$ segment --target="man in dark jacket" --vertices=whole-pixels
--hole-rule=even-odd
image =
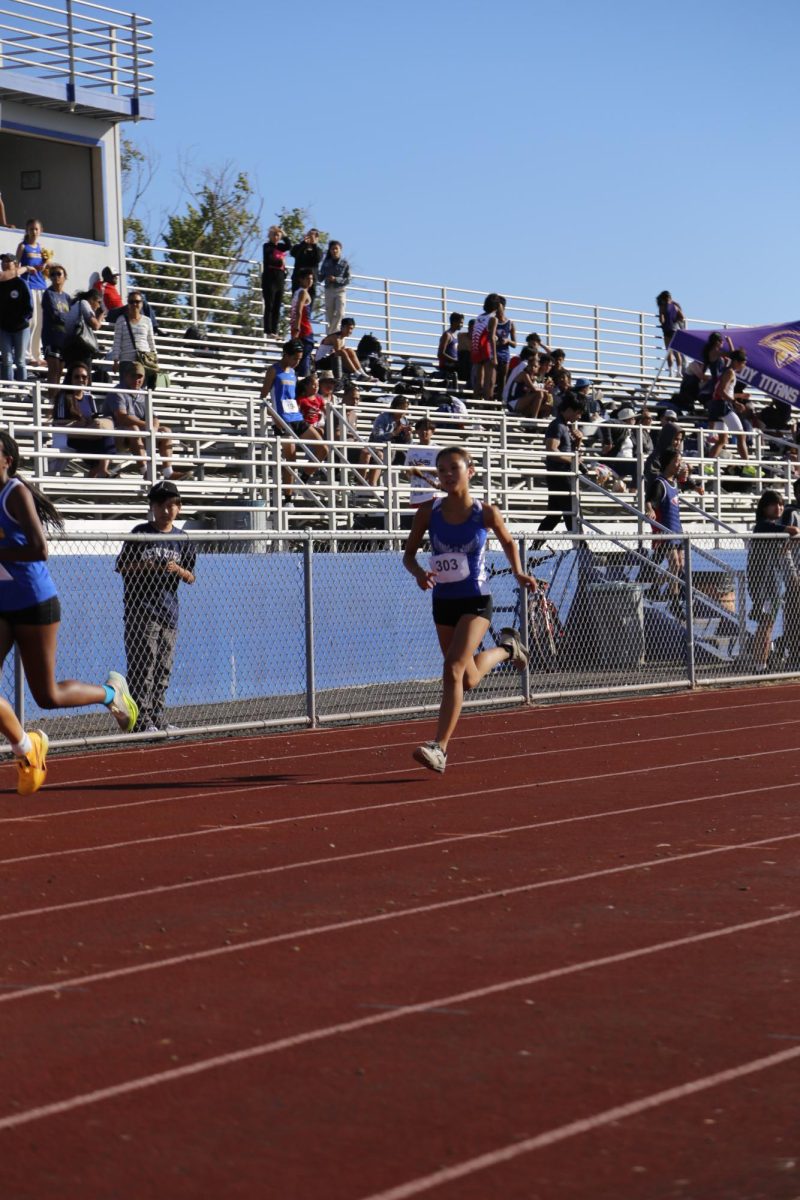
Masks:
[[[310,270],[313,275],[312,285],[308,290],[313,304],[316,294],[316,285],[318,281],[318,273],[323,254],[319,243],[319,230],[311,227],[300,242],[291,248],[291,252],[294,262],[291,284],[291,289],[293,294],[300,285],[299,278],[305,270]]]

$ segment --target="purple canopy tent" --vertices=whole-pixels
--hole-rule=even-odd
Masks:
[[[712,332],[718,332],[731,339],[734,347],[744,349],[747,355],[747,365],[739,374],[739,378],[749,386],[759,389],[772,398],[785,401],[800,407],[800,320],[779,325],[762,326],[728,330],[677,330],[671,339],[670,350],[701,360],[704,345]]]

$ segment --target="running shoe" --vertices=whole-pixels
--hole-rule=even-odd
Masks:
[[[440,773],[445,771],[447,763],[447,754],[437,742],[430,742],[417,747],[413,752],[413,758],[422,765],[433,771]]]
[[[49,746],[49,739],[44,731],[30,731],[29,737],[32,744],[32,750],[25,756],[17,759],[18,779],[17,790],[20,795],[29,795],[38,791],[45,781],[47,773],[46,758]]]
[[[114,699],[107,706],[119,725],[122,732],[128,733],[132,731],[138,718],[138,706],[130,694],[126,679],[119,673],[115,671],[110,671],[106,682],[114,691]]]
[[[529,657],[517,631],[509,626],[500,630],[498,637],[498,645],[510,651],[510,663],[521,673],[526,669]]]

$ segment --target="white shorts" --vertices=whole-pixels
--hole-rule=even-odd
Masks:
[[[737,413],[731,410],[721,419],[715,421],[711,424],[713,429],[726,429],[733,432],[743,432],[743,426]]]

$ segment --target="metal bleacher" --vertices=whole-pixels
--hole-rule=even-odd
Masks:
[[[424,380],[408,385],[409,416],[430,415],[439,423],[436,444],[463,440],[478,464],[477,493],[501,505],[515,528],[534,528],[544,515],[546,501],[543,434],[546,423],[507,415],[499,403],[486,404],[464,393],[469,412],[465,418],[438,418],[435,411],[447,396],[443,383],[434,376],[436,343],[450,310],[476,315],[484,297],[478,292],[356,275],[348,292],[348,313],[357,321],[356,338],[368,330],[380,339],[392,368],[392,381],[360,380],[361,401],[353,427],[337,405],[326,417],[327,459],[314,475],[298,471],[292,506],[284,504],[280,486],[282,442],[265,434],[265,414],[258,397],[265,367],[279,356],[279,345],[261,335],[257,264],[175,253],[156,247],[129,246],[128,281],[147,292],[159,320],[159,366],[170,382],[151,393],[151,414],[173,431],[175,472],[184,498],[183,516],[198,527],[345,530],[364,528],[399,530],[408,519],[408,485],[400,462],[376,462],[377,447],[365,452],[379,472],[378,484],[369,488],[359,467],[374,417],[388,405],[409,362],[423,368]],[[620,402],[667,404],[677,384],[659,374],[663,356],[657,324],[652,314],[520,297],[508,297],[508,315],[515,321],[518,342],[535,329],[549,346],[563,346],[571,375],[588,377],[611,411]],[[76,455],[54,447],[50,393],[41,376],[33,372],[27,384],[0,384],[0,418],[22,445],[25,469],[54,499],[70,522],[127,521],[142,515],[142,482],[129,453],[113,455],[111,479],[89,479]],[[739,527],[752,521],[755,494],[765,485],[788,489],[795,469],[790,444],[754,432],[747,472],[735,458],[708,460],[702,435],[690,464],[705,484],[704,495],[694,497],[698,512],[687,509],[688,522],[721,521]],[[582,490],[583,512],[606,529],[631,529],[641,508],[634,493],[621,498],[595,488]],[[149,431],[149,480],[162,471],[155,430]],[[98,406],[113,384],[92,386]],[[297,465],[311,456],[300,443]],[[719,322],[696,320],[694,326],[723,326]]]

